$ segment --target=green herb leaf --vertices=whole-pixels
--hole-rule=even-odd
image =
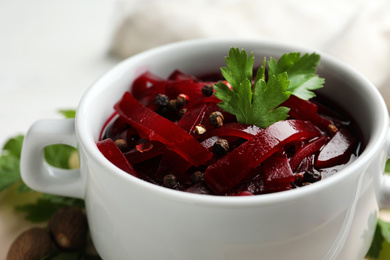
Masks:
[[[69,163],[69,159],[71,155],[73,152],[77,152],[77,149],[71,146],[70,146],[63,144],[53,144],[55,145],[51,145],[44,148],[44,157],[47,162],[51,165],[55,167],[66,169],[70,169]]]
[[[225,78],[231,85],[234,91],[238,91],[236,88],[242,83],[244,79],[252,80],[253,67],[254,61],[254,57],[252,52],[248,57],[245,50],[240,51],[238,48],[231,48],[229,52],[229,57],[225,57],[227,68],[221,68],[222,74]]]
[[[218,105],[226,111],[236,116],[238,122],[256,125],[263,129],[276,122],[287,118],[289,109],[284,107],[277,107],[291,96],[287,90],[289,83],[286,72],[279,75],[273,75],[266,83],[265,78],[265,58],[262,66],[258,69],[254,84],[252,87],[252,74],[254,61],[253,52],[248,56],[244,49],[240,52],[239,48],[232,48],[229,52],[229,57],[226,58],[227,68],[221,68],[222,74],[232,87],[232,89],[222,82],[220,82],[214,85],[215,91],[215,96],[221,100]]]
[[[22,135],[18,135],[8,140],[3,147],[3,153],[6,153],[11,155],[17,158],[20,158],[22,146],[24,138],[24,136]]]
[[[20,159],[21,149],[23,141],[23,135],[19,135],[9,139],[5,144],[1,153],[0,160],[0,192],[6,189],[16,183],[21,181],[20,170]]]
[[[65,118],[75,118],[76,112],[75,110],[59,110],[59,114],[60,112],[63,116],[64,115]]]
[[[12,155],[8,154],[4,155],[0,155],[0,192],[4,190],[13,185],[13,184],[21,181],[20,170],[19,166],[20,164],[20,159]]]
[[[71,206],[84,207],[84,201],[80,199],[71,198],[53,195],[48,194],[44,194],[35,202],[15,207],[17,211],[22,212],[26,214],[25,219],[35,223],[36,222],[41,222],[49,220],[52,215],[59,209],[65,206]]]
[[[279,107],[282,103],[288,99],[291,94],[303,99],[309,99],[315,96],[313,90],[321,88],[325,80],[316,75],[316,67],[318,64],[320,56],[316,54],[306,54],[301,57],[299,53],[291,53],[283,55],[278,62],[271,57],[268,63],[268,77],[266,77],[266,58],[264,58],[262,66],[258,69],[254,80],[254,84],[252,86],[254,58],[253,53],[248,56],[245,50],[240,51],[238,48],[231,48],[228,56],[226,60],[227,67],[221,68],[222,74],[231,86],[231,90],[225,83],[221,82],[214,85],[215,92],[214,95],[222,101],[218,105],[227,112],[236,116],[238,122],[249,124],[253,124],[261,128],[265,128],[274,123],[288,118],[289,109],[284,107]]]
[[[318,64],[320,59],[320,55],[314,53],[310,54],[306,54],[301,57],[299,53],[294,53],[284,54],[277,63],[274,58],[270,58],[270,60],[268,64],[269,68],[269,75],[277,75],[284,72],[287,72],[290,84],[287,90],[299,98],[307,100],[315,96],[315,94],[312,90],[318,89],[322,87],[324,83],[324,79],[319,77],[316,73],[316,68]]]

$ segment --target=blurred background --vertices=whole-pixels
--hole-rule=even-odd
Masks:
[[[56,111],[63,109],[75,109],[83,94],[90,85],[105,72],[123,59],[142,51],[162,44],[189,39],[211,37],[230,37],[271,39],[309,47],[333,55],[354,67],[371,80],[390,104],[390,0],[275,0],[271,1],[235,0],[82,0],[0,0],[0,145],[4,144],[7,139],[18,134],[25,134],[31,124],[38,119],[63,117]],[[19,216],[15,216],[10,204],[1,200],[5,196],[0,194],[0,258],[4,260],[7,249],[13,240],[28,224]]]

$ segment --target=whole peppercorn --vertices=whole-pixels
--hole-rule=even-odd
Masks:
[[[163,184],[165,187],[172,188],[177,184],[177,179],[175,175],[171,174],[168,174],[164,176],[163,180]]]
[[[172,111],[177,111],[179,107],[178,104],[177,99],[171,99],[170,101],[169,99],[168,105],[168,109]]]
[[[179,117],[181,117],[187,112],[187,108],[184,108],[180,109],[178,113],[179,113]]]
[[[313,183],[318,181],[321,180],[321,173],[318,171],[314,169],[313,170],[309,170],[304,173],[303,178],[303,182]]]
[[[211,85],[205,85],[204,87],[203,85],[202,91],[203,95],[207,96],[208,97],[212,95],[214,90],[213,86]]]
[[[128,148],[128,146],[125,140],[123,139],[118,139],[114,141],[114,142],[119,149],[123,152],[126,152]]]
[[[162,94],[157,94],[155,98],[155,105],[158,107],[165,107],[167,106],[169,102],[169,98],[166,95]]]
[[[204,172],[199,171],[195,171],[193,174],[192,172],[191,179],[192,184],[195,184],[204,180]]]
[[[339,130],[335,125],[331,124],[329,126],[328,124],[328,129],[330,133],[332,136],[336,134]]]
[[[218,155],[224,155],[228,152],[229,148],[229,144],[227,140],[225,139],[220,139],[216,141],[213,146],[213,152]]]
[[[60,248],[72,250],[81,248],[86,242],[87,232],[88,226],[86,217],[84,213],[80,208],[74,207],[63,207],[54,213],[54,214],[49,221],[48,225],[52,235],[57,244]]]
[[[25,231],[18,236],[14,241],[8,251],[6,260],[29,260],[42,259],[50,254],[55,251],[55,246],[51,239],[51,237],[49,233],[46,229],[38,227],[34,227]]]
[[[216,112],[212,112],[209,117],[209,121],[211,125],[215,127],[219,127],[223,125],[223,123],[224,117],[222,113],[218,111],[214,111]]]
[[[176,100],[177,100],[177,105],[180,107],[184,106],[187,102],[189,98],[186,94],[179,94]]]

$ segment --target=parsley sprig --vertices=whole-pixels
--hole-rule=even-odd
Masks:
[[[289,98],[291,94],[303,99],[307,100],[315,96],[313,90],[323,87],[324,79],[319,77],[316,73],[316,67],[319,62],[320,56],[314,53],[301,56],[298,52],[294,53],[284,54],[277,62],[273,57],[267,62],[265,57],[263,63],[257,71],[253,82],[253,75],[254,57],[253,52],[248,56],[245,50],[240,51],[238,48],[231,48],[228,56],[226,60],[227,67],[221,68],[222,75],[231,86],[230,89],[225,83],[221,82],[214,85],[216,91],[214,95],[222,101],[218,105],[226,111],[236,116],[238,122],[255,125],[262,128],[265,128],[274,123],[288,118],[289,109],[280,105]],[[266,66],[268,64],[268,73],[266,76]]]

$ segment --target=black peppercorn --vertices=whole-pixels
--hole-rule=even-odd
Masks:
[[[318,171],[314,169],[313,170],[309,170],[304,173],[303,178],[303,182],[306,182],[313,183],[318,181],[321,180],[321,173]]]
[[[209,117],[209,121],[211,125],[215,127],[219,127],[223,125],[223,122],[224,118],[222,113],[218,111],[214,111],[216,112],[212,112]]]
[[[213,148],[213,152],[218,155],[225,155],[229,149],[229,144],[227,140],[225,139],[220,139],[214,143]]]
[[[205,85],[202,89],[203,96],[204,95],[208,97],[212,95],[214,90],[212,85]]]
[[[195,184],[204,180],[204,172],[199,171],[195,171],[191,176],[191,180],[192,184]]]
[[[177,179],[175,175],[171,174],[168,174],[164,176],[163,180],[163,184],[165,187],[172,188],[177,184]]]
[[[155,98],[155,103],[157,107],[165,107],[167,106],[169,102],[169,98],[166,95],[162,94],[157,94]]]

